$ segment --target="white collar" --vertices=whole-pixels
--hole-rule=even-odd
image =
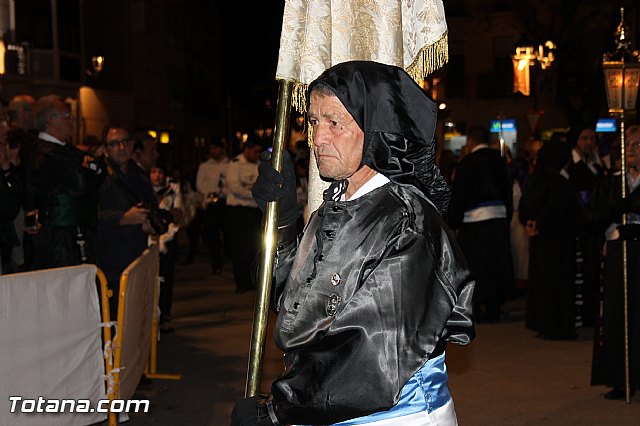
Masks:
[[[480,149],[487,148],[489,148],[490,147],[486,144],[478,144],[470,151],[473,152],[474,152]]]
[[[39,132],[39,136],[38,134],[39,139],[49,142],[51,142],[65,147],[66,143],[45,132]]]
[[[349,201],[356,199],[384,185],[389,182],[389,179],[381,173],[377,173],[373,176],[358,189],[349,199]],[[342,201],[346,200],[345,195],[341,196]]]

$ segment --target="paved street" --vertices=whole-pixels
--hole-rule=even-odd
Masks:
[[[589,386],[593,329],[580,329],[578,341],[547,341],[538,339],[523,326],[523,299],[517,299],[508,304],[509,315],[504,322],[497,324],[482,324],[477,327],[477,339],[468,347],[449,346],[447,360],[450,372],[450,387],[454,397],[459,423],[466,425],[640,425],[640,395],[629,406],[619,401],[607,401],[601,396],[609,389]],[[179,381],[156,380],[139,388],[137,397],[151,399],[151,413],[131,415],[131,426],[148,425],[228,425],[234,401],[244,393],[254,304],[255,291],[236,295],[229,265],[218,275],[211,275],[203,252],[192,265],[181,266],[182,256],[178,261],[172,326],[176,329],[174,333],[162,335],[159,345],[158,373],[182,373],[183,379]],[[272,344],[269,336],[264,365],[262,387],[267,392],[271,381],[281,369],[281,355]]]

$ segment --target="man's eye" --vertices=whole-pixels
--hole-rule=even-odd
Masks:
[[[330,121],[331,126],[334,127],[339,127],[340,125],[340,123],[336,121],[332,121],[334,120]]]
[[[309,118],[308,123],[309,121],[310,126],[315,127],[318,125],[318,120],[313,118]]]

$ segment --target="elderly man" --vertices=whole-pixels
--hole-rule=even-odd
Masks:
[[[38,99],[34,109],[34,127],[39,133],[27,166],[25,192],[25,222],[33,234],[31,238],[33,252],[32,269],[41,269],[95,262],[95,229],[97,222],[96,190],[99,178],[91,167],[92,158],[85,155],[68,142],[73,130],[74,119],[66,104],[57,96],[50,95]],[[29,223],[29,218],[33,219],[33,223]]]
[[[295,185],[290,164],[285,170],[283,179],[276,179],[264,162],[253,192],[261,204],[280,195],[279,234],[274,302],[279,313],[275,328],[275,344],[285,352],[285,372],[272,384],[272,397],[241,400],[236,407],[231,424],[240,425],[366,423],[393,425],[457,424],[448,385],[445,352],[446,341],[467,344],[474,336],[471,309],[473,283],[460,250],[441,216],[448,202],[448,189],[435,164],[435,145],[433,138],[436,120],[436,106],[403,69],[376,63],[355,61],[333,66],[308,86],[309,122],[314,134],[314,150],[321,176],[332,181],[317,212],[313,214],[299,244],[289,231],[294,225]]]
[[[124,269],[144,251],[148,244],[148,235],[152,232],[147,219],[151,208],[157,207],[157,202],[150,181],[142,170],[131,158],[133,150],[133,142],[127,129],[117,125],[107,128],[104,142],[105,162],[107,175],[99,190],[98,197],[99,216],[98,227],[98,265],[104,272],[110,288],[114,289],[114,296],[111,300],[112,317],[117,311],[117,298],[120,276]]]

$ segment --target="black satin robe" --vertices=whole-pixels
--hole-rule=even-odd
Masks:
[[[276,344],[285,354],[286,370],[272,385],[275,410],[281,422],[300,424],[329,424],[388,409],[396,403],[403,385],[430,358],[443,352],[446,340],[466,345],[474,336],[471,308],[473,284],[464,258],[455,240],[434,207],[411,189],[391,182],[355,200],[343,202],[326,201],[312,217],[300,244],[290,254],[278,252],[275,287],[278,315],[275,333]]]

